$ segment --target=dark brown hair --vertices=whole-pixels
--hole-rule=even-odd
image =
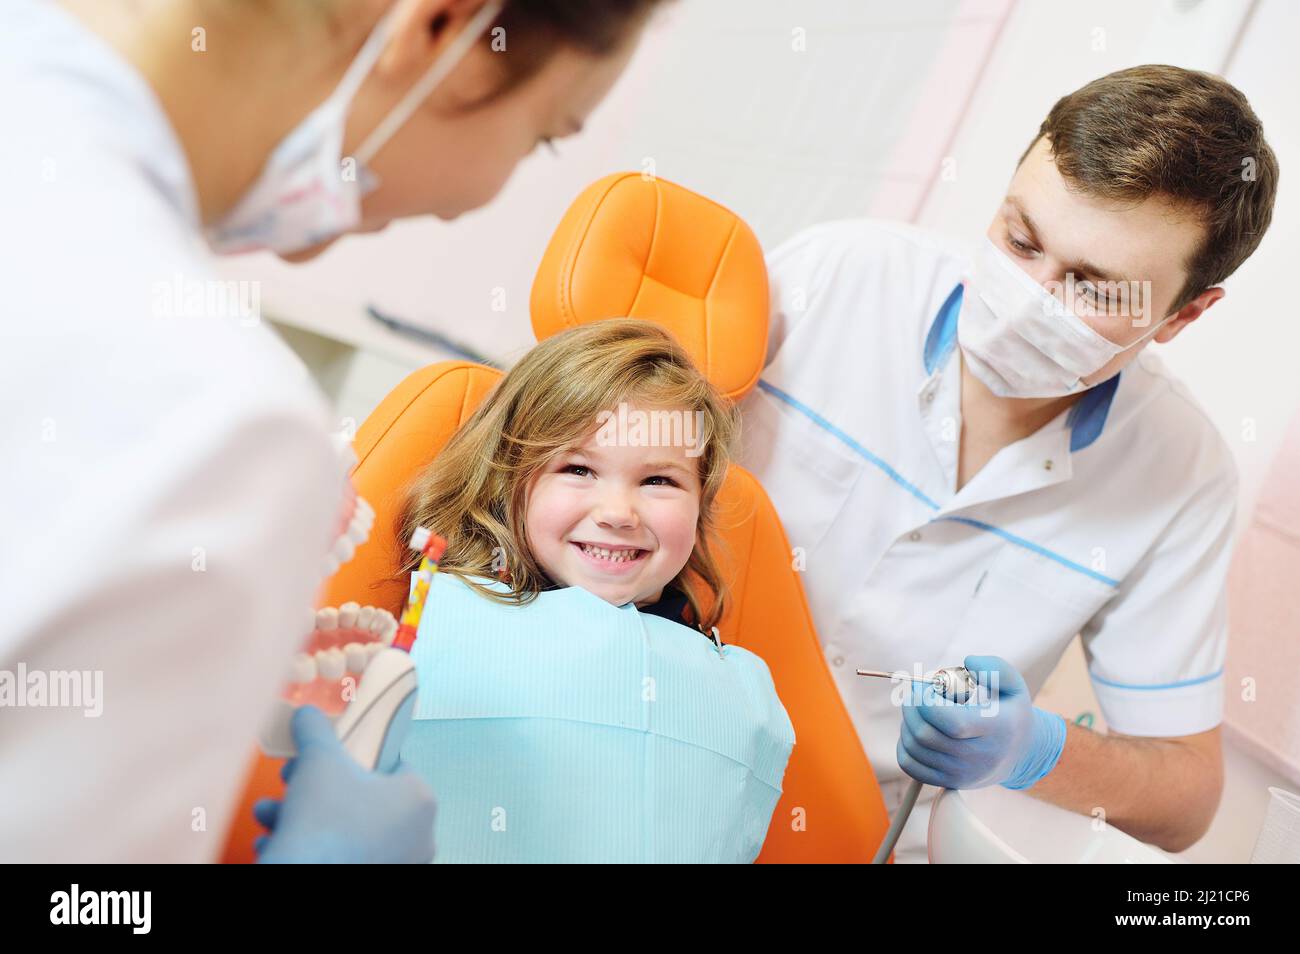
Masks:
[[[465,106],[469,110],[489,104],[525,82],[539,71],[560,47],[566,46],[579,52],[597,56],[610,55],[628,36],[630,31],[640,29],[646,16],[665,0],[510,0],[484,36],[483,44],[490,47],[498,27],[503,30],[506,43],[505,51],[498,54],[504,73],[501,83],[486,95]],[[446,13],[433,22],[435,27],[446,20]]]
[[[1145,65],[1110,73],[1057,100],[1024,155],[1046,136],[1056,167],[1067,183],[1092,196],[1140,202],[1152,195],[1162,196],[1195,214],[1206,232],[1186,267],[1189,276],[1175,300],[1175,311],[1230,275],[1255,251],[1270,223],[1279,173],[1277,161],[1264,137],[1262,124],[1241,92],[1219,76],[1165,65]]]

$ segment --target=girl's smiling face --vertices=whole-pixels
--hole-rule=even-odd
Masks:
[[[685,446],[601,445],[593,432],[581,446],[569,448],[556,455],[535,479],[527,495],[525,523],[528,547],[549,578],[558,586],[579,586],[615,605],[652,603],[661,598],[663,587],[685,567],[695,544],[702,488],[698,472],[698,457],[689,457]]]

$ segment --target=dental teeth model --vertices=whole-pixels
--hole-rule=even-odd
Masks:
[[[324,576],[328,577],[333,575],[341,565],[351,560],[357,548],[366,542],[375,517],[374,509],[362,498],[357,495],[349,482],[341,514],[335,542],[326,556],[322,567]]]
[[[413,576],[413,586],[400,622],[387,610],[350,602],[313,612],[305,650],[295,656],[289,668],[289,679],[261,733],[261,747],[269,757],[292,758],[297,753],[291,728],[294,712],[303,705],[315,705],[330,719],[344,748],[364,769],[390,771],[397,765],[402,741],[411,722],[418,691],[415,669],[409,651],[416,635],[429,584],[447,544],[444,539],[421,527],[412,536],[411,546],[422,553],[420,568]],[[375,512],[349,485],[340,523],[341,533],[325,563],[326,575],[332,575],[367,540]]]
[[[315,612],[313,629],[307,639],[305,649],[293,658],[283,698],[292,705],[315,705],[328,715],[339,715],[353,698],[371,660],[386,647],[391,646],[399,625],[395,617],[387,610],[350,602],[338,608],[325,608]]]
[[[291,728],[293,713],[304,704],[318,707],[331,721],[345,749],[364,769],[390,771],[397,765],[401,743],[414,711],[417,689],[414,665],[409,654],[394,645],[400,624],[389,611],[352,602],[314,612],[312,628],[304,649],[290,662],[288,683],[261,732],[261,747],[268,756],[291,759],[296,753]]]

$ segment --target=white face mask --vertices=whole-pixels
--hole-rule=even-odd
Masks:
[[[391,27],[392,13],[384,14],[332,94],[274,149],[257,181],[219,222],[204,229],[209,244],[218,254],[232,254],[266,249],[282,253],[301,251],[355,229],[361,222],[361,198],[378,187],[379,180],[366,165],[489,28],[501,10],[504,0],[489,0],[450,45],[349,159],[341,156],[347,115],[353,99],[382,54]]]
[[[1096,332],[986,238],[977,259],[975,273],[967,287],[958,323],[958,342],[972,372],[995,394],[1002,397],[1035,398],[1061,397],[1086,389],[1082,379],[1096,373],[1119,354],[1148,340],[1166,321],[1157,322],[1151,330],[1130,345],[1117,345]]]

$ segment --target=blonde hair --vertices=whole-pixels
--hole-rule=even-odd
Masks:
[[[723,616],[728,590],[714,555],[717,538],[715,507],[739,429],[738,411],[697,370],[687,353],[665,329],[637,319],[607,319],[552,336],[533,348],[500,382],[412,486],[397,527],[399,540],[406,541],[416,526],[426,526],[449,541],[438,569],[459,577],[489,598],[525,604],[553,585],[528,548],[525,527],[526,498],[534,480],[556,454],[595,432],[600,414],[624,402],[701,412],[699,475],[702,491],[694,546],[689,560],[671,582],[686,595],[694,620],[706,633]],[[505,556],[510,592],[490,589],[469,577],[495,576]],[[405,549],[399,578],[405,586],[420,557]],[[698,580],[710,597],[706,604],[688,579]]]

